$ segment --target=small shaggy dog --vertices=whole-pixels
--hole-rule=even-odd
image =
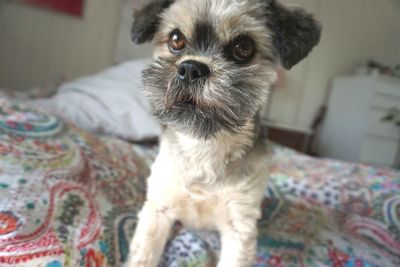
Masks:
[[[126,267],[157,266],[174,222],[178,220],[188,227],[217,230],[221,233],[222,249],[218,267],[251,267],[256,255],[257,220],[260,216],[260,206],[268,176],[268,161],[265,156],[265,147],[261,142],[259,130],[258,112],[266,102],[270,85],[276,80],[276,68],[278,64],[288,69],[304,58],[320,40],[320,26],[311,15],[298,8],[288,8],[274,0],[153,0],[136,13],[132,29],[133,42],[140,43],[153,40],[155,47],[154,61],[144,72],[145,91],[154,108],[154,114],[165,127],[160,146],[160,152],[153,166],[148,182],[147,199],[141,212],[135,234],[130,247],[130,255]]]

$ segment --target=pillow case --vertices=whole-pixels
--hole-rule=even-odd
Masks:
[[[116,136],[133,141],[141,141],[158,137],[161,132],[160,126],[151,114],[151,108],[146,98],[141,91],[142,87],[141,82],[142,71],[151,59],[142,59],[140,60],[126,62],[91,76],[85,77],[66,83],[60,87],[56,95],[48,99],[31,100],[28,104],[33,107],[41,109],[61,117],[66,120],[75,124],[79,127],[92,132]]]

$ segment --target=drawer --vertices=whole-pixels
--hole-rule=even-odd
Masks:
[[[400,128],[396,126],[391,122],[385,122],[381,120],[387,113],[389,109],[385,109],[375,107],[370,109],[369,114],[367,120],[367,133],[370,134],[386,138],[395,139],[393,140],[398,140],[400,136]]]
[[[375,92],[372,97],[371,102],[371,106],[374,107],[389,109],[395,107],[400,108],[400,95],[392,94],[381,92]]]
[[[400,97],[400,79],[391,79],[388,77],[382,77],[382,78],[378,80],[375,87],[377,92],[381,92],[388,95]]]
[[[382,138],[378,138],[371,136],[366,136],[361,144],[360,153],[360,162],[381,165],[390,166],[394,163],[397,150],[397,145],[398,145],[397,141]]]

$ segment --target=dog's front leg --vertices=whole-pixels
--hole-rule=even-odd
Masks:
[[[135,232],[134,237],[131,243],[130,248],[129,257],[125,267],[156,267],[158,264],[168,238],[174,220],[169,215],[168,207],[160,206],[149,201],[147,201],[138,216],[139,220]]]
[[[221,231],[222,250],[221,251],[220,260],[217,267],[249,267],[253,265],[255,261],[256,256],[257,238],[257,226],[256,219],[245,218],[240,220],[232,221],[229,223],[227,228]]]

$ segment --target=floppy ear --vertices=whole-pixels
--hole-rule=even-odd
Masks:
[[[152,0],[148,3],[140,10],[134,10],[134,21],[131,30],[131,37],[134,43],[141,44],[152,40],[160,22],[160,15],[162,11],[170,6],[175,0]]]
[[[315,20],[311,14],[300,8],[289,8],[282,5],[274,0],[269,0],[267,15],[268,20],[267,25],[273,33],[273,43],[280,58],[281,63],[284,68],[289,69],[305,58],[312,49],[320,40],[321,27],[319,23]]]

